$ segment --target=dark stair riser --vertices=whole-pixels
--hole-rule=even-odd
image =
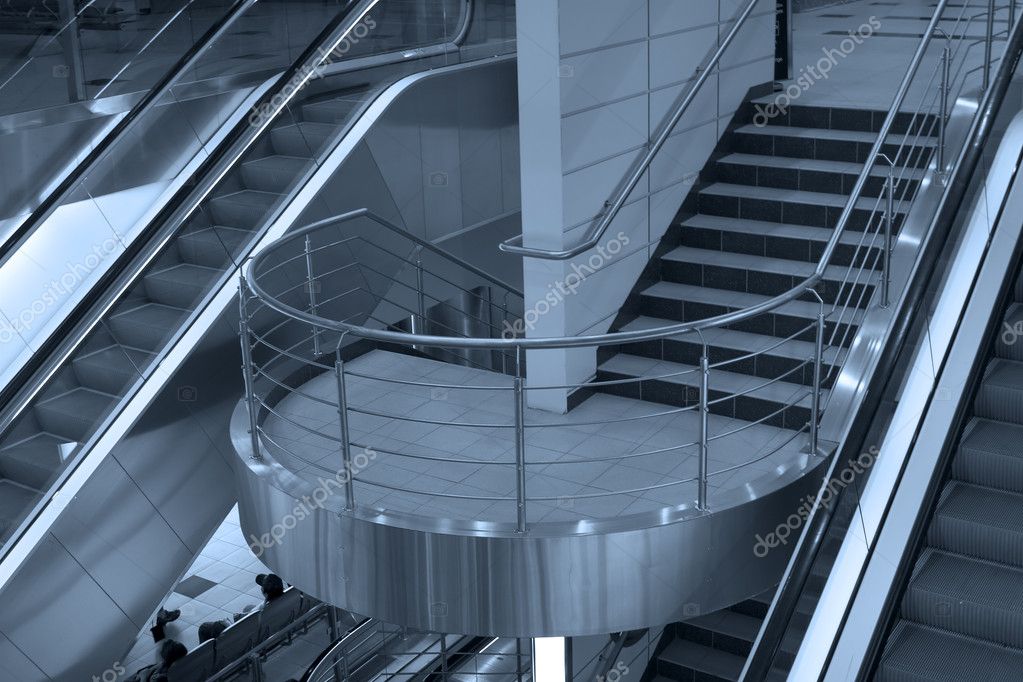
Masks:
[[[812,386],[814,371],[810,358],[798,359],[774,354],[770,351],[748,358],[749,351],[708,344],[709,361],[711,365],[743,358],[720,368],[731,372],[772,379],[784,376],[786,382]],[[678,339],[663,339],[631,344],[624,346],[611,348],[605,351],[608,357],[619,352],[698,367],[702,354],[702,345],[698,340]],[[822,366],[822,388],[829,389],[835,380],[835,367],[825,361]]]
[[[808,138],[785,133],[784,128],[757,132],[738,130],[732,131],[730,149],[737,153],[855,163],[866,163],[873,148],[873,142],[824,138]],[[893,160],[897,166],[906,166],[914,168],[925,168],[930,162],[933,147],[925,142],[928,138],[922,137],[918,140],[912,139],[905,146],[900,138],[883,144],[880,152]]]
[[[779,258],[811,263],[818,263],[823,254],[827,241],[784,237],[780,236],[735,232],[698,224],[699,217],[694,215],[693,224],[673,226],[672,230],[677,233],[678,242],[683,246],[774,258]],[[839,243],[832,260],[833,265],[846,267],[852,265],[855,257],[855,265],[880,263],[881,248],[864,246],[858,249],[856,245]]]
[[[787,292],[799,285],[805,280],[805,276],[756,271],[715,264],[703,264],[661,259],[660,272],[662,280],[672,282],[770,296],[776,296]],[[857,307],[862,307],[869,301],[874,288],[872,283],[845,283],[831,279],[823,279],[814,288],[828,306],[835,303],[841,293],[841,302],[850,302]],[[797,300],[816,301],[812,293],[805,293]]]
[[[728,329],[775,337],[779,339],[791,337],[801,341],[814,342],[816,336],[814,318],[793,315],[783,312],[773,312],[760,315],[744,321],[727,326]],[[639,298],[639,306],[645,315],[681,322],[694,322],[731,312],[735,309],[727,306],[698,302],[671,300],[642,293]],[[834,337],[837,346],[848,346],[852,339],[854,330],[848,322],[839,323],[831,318],[825,322],[825,341]]]
[[[713,389],[708,390],[710,403],[709,410],[711,414],[753,422],[762,420],[764,424],[780,428],[799,429],[805,427],[809,420],[810,409],[797,405],[785,407],[780,403],[753,395],[738,396]],[[610,394],[677,407],[691,407],[699,405],[699,386],[655,379],[638,381],[601,387],[603,391]],[[597,373],[597,381],[616,381],[636,378],[615,372],[600,369]],[[795,394],[792,401],[809,396],[811,389],[807,387]]]
[[[734,163],[722,158],[714,165],[712,173],[715,181],[733,184],[834,194],[850,195],[858,179],[858,174],[766,166],[758,166],[742,163]],[[884,192],[888,182],[886,177],[874,175],[865,182],[863,196],[876,198]],[[896,199],[905,196],[913,196],[919,186],[919,180],[904,178],[896,182]]]
[[[855,131],[879,133],[887,116],[887,111],[799,105],[791,105],[783,110],[777,108],[769,109],[766,103],[749,103],[743,106],[741,121],[746,124],[764,124],[764,118],[758,114],[770,113],[768,123],[772,125],[808,128],[855,130]],[[915,115],[911,113],[898,113],[894,121],[891,132],[898,135],[923,130],[936,130],[937,119],[935,115]]]
[[[740,197],[703,192],[698,196],[697,205],[698,211],[704,214],[749,220],[763,221],[835,229],[844,210],[844,206],[827,206],[818,204],[755,198]],[[861,207],[854,209],[847,224],[847,230],[861,232],[869,226],[872,232],[880,228],[882,206],[877,213]],[[898,233],[904,221],[905,215],[897,212],[892,227],[894,233]]]

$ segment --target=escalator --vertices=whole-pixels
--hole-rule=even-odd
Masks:
[[[424,5],[413,0],[362,0],[350,4],[304,51],[274,88],[264,91],[251,110],[101,278],[19,374],[0,411],[0,499],[4,545],[0,566],[0,590],[10,606],[0,618],[0,656],[38,666],[39,679],[76,679],[102,671],[116,655],[120,644],[134,637],[234,501],[228,458],[228,413],[237,392],[236,270],[255,247],[309,208],[308,202],[358,145],[375,120],[427,74],[476,62],[510,64],[491,57],[514,49],[513,4],[498,2],[467,3],[461,0]],[[96,598],[93,630],[61,643],[60,655],[44,633],[60,620],[61,599],[36,610],[42,592],[53,579],[70,586],[64,600]],[[136,586],[122,575],[132,565],[148,576]],[[162,533],[167,543],[157,552],[151,544]]]
[[[1005,680],[1016,679],[1023,668],[1023,457],[1019,445],[1023,440],[1023,348],[1018,331],[1023,329],[1023,280],[1017,272],[1008,302],[985,361],[969,414],[943,481],[938,484],[937,501],[926,527],[873,679],[880,681],[915,680]]]
[[[1023,158],[1023,120],[1018,106],[1023,88],[1023,31],[1019,23],[1012,29],[1003,61],[980,106],[929,229],[933,235],[913,265],[898,320],[884,342],[877,373],[863,386],[864,400],[855,414],[806,524],[740,679],[929,681],[1018,679],[1023,656],[1023,545],[1019,529],[1023,505],[1023,463],[1018,446],[1023,433],[1023,335],[1023,280],[1021,276],[1023,184],[1018,174]]]

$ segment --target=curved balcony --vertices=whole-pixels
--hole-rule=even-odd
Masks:
[[[508,333],[522,314],[521,294],[364,210],[295,231],[250,262],[241,296],[247,395],[234,414],[233,435],[244,466],[239,467],[243,525],[262,560],[302,589],[356,613],[425,630],[508,636],[581,635],[641,628],[723,608],[772,587],[787,558],[788,550],[757,545],[815,489],[817,477],[804,475],[826,460],[810,453],[814,419],[795,428],[774,427],[777,413],[750,422],[718,414],[721,404],[776,384],[785,376],[817,365],[813,356],[774,379],[755,379],[735,392],[715,388],[715,373],[750,357],[702,363],[701,391],[683,408],[621,396],[623,386],[674,378],[663,374],[573,386],[552,385],[527,371],[532,354],[562,347],[590,352],[664,336],[664,330],[556,340],[516,338]],[[531,394],[581,388],[593,395],[565,415],[530,408]],[[781,409],[819,411],[820,381],[787,397]],[[821,319],[802,334],[822,331]]]

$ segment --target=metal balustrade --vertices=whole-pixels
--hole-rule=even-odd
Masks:
[[[431,305],[448,305],[435,288],[471,295],[471,288],[435,277],[421,261],[428,245],[412,240],[387,255],[403,265],[402,275],[389,275],[351,257],[351,247],[366,240],[345,232],[359,220],[368,220],[392,234],[408,234],[365,208],[297,230],[277,241],[248,263],[241,284],[241,332],[252,449],[257,458],[265,451],[311,469],[333,474],[336,469],[311,460],[263,427],[268,416],[337,445],[340,468],[347,473],[343,509],[360,507],[356,483],[382,492],[426,496],[442,503],[469,502],[490,505],[495,512],[484,520],[500,526],[513,523],[516,533],[530,532],[527,514],[533,505],[557,505],[574,500],[638,498],[671,490],[671,507],[690,506],[702,512],[714,509],[711,487],[742,468],[754,476],[757,464],[797,448],[818,456],[820,416],[831,394],[825,388],[840,369],[852,327],[871,305],[886,307],[890,301],[890,261],[897,215],[909,213],[912,168],[941,181],[950,155],[946,131],[950,103],[975,87],[983,87],[993,61],[994,14],[1003,11],[1014,17],[1014,3],[971,15],[965,4],[944,31],[940,28],[949,0],[940,0],[902,81],[842,214],[813,274],[797,286],[762,303],[702,320],[650,329],[563,338],[522,338],[505,333],[524,307],[520,293],[432,246],[428,250],[443,263],[500,289],[505,298],[481,324],[482,334],[465,334],[454,328],[429,329]],[[671,452],[683,459],[695,452],[696,470],[692,475],[677,475],[652,484],[568,495],[546,495],[529,490],[530,474],[552,462],[529,454],[532,434],[618,424],[661,428],[674,420],[696,420],[693,440],[659,447],[625,449],[607,456],[574,458],[559,464],[630,463]],[[582,349],[590,352],[685,336],[693,338],[702,350],[698,368],[686,372],[574,383],[546,383],[525,371],[529,356],[546,351]],[[548,392],[630,387],[698,372],[699,389],[684,406],[625,415],[598,421],[547,417],[529,410],[530,398]],[[484,385],[410,380],[403,377],[361,374],[350,369],[344,350],[357,339],[410,354],[488,352],[501,358],[492,382]],[[358,470],[353,453],[362,447],[394,457],[451,465],[478,466],[515,477],[515,495],[479,495],[427,490],[373,478]],[[383,419],[405,423],[492,430],[512,446],[508,457],[429,457],[406,448],[382,449],[353,432],[352,420]],[[349,386],[353,380],[417,391],[487,392],[503,396],[502,419],[488,422],[426,419],[354,404]],[[794,300],[814,301],[820,308],[814,322],[765,349],[712,362],[706,332],[770,314]],[[711,389],[712,373],[756,358],[798,337],[813,339],[813,352],[786,371],[732,392]],[[869,208],[852,257],[830,307],[816,290],[861,202],[867,184],[879,163],[889,165],[884,189]],[[653,158],[705,80],[702,76],[669,114],[656,142],[622,187],[582,250],[541,252],[505,243],[503,249],[526,256],[562,260],[584,252],[601,234]],[[769,413],[736,425],[711,426],[714,410],[809,370],[813,379]],[[747,431],[808,407],[809,419],[740,461],[714,466],[712,454]],[[337,411],[338,430],[327,434],[276,409],[283,397],[295,394]],[[945,44],[917,103],[909,112],[902,109],[934,37],[944,35]],[[318,284],[342,270],[359,270],[363,281],[324,300]],[[756,4],[752,1],[736,16],[736,23],[701,73],[713,70]],[[322,373],[334,373],[334,388],[329,396],[301,393],[301,383]],[[986,17],[988,32],[984,40],[965,39],[969,28]],[[334,314],[359,295],[372,308]],[[970,68],[973,49],[986,45],[982,66]],[[398,313],[396,319],[382,319],[376,312],[383,305]],[[386,282],[386,291],[374,290],[366,274]],[[927,160],[929,137],[937,137],[937,154]],[[321,271],[309,256],[340,266]],[[396,327],[398,320],[412,319],[410,331]],[[906,133],[892,134],[897,123]],[[372,245],[381,254],[388,248]]]

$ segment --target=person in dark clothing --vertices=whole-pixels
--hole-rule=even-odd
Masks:
[[[174,640],[163,640],[159,650],[160,662],[139,670],[125,682],[164,682],[168,671],[175,662],[187,656],[188,652],[184,645]]]
[[[224,621],[214,621],[201,623],[198,630],[199,640],[200,644],[212,639],[216,639],[229,625]]]
[[[160,642],[165,640],[166,636],[166,632],[165,628],[166,624],[177,620],[180,616],[180,610],[177,609],[169,611],[161,607],[157,614],[155,624],[150,630],[155,642]]]
[[[283,581],[280,577],[275,574],[259,574],[256,578],[256,584],[260,586],[266,604],[283,595],[285,588]]]

